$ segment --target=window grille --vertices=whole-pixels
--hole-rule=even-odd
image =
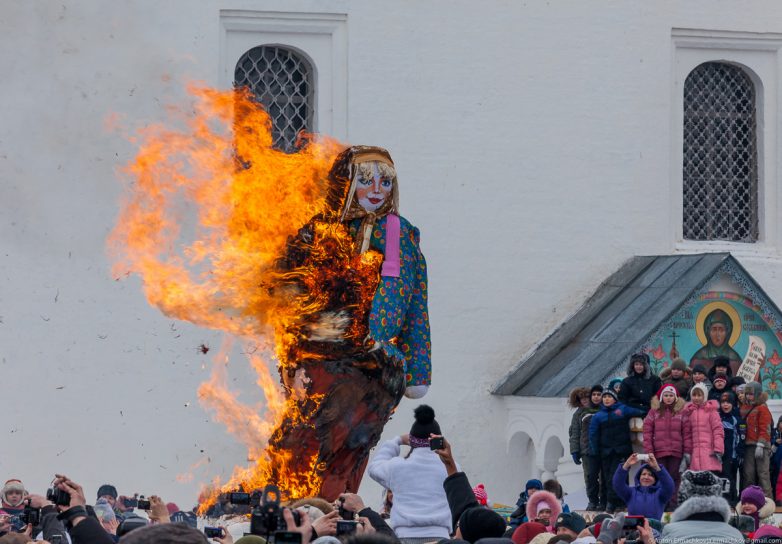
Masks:
[[[278,46],[258,46],[246,52],[238,61],[235,69],[234,86],[247,86],[269,114],[272,122],[273,143],[276,148],[289,153],[296,151],[299,133],[303,130],[312,131],[313,103],[312,69],[309,64],[303,57],[292,51]]]
[[[684,87],[683,180],[683,236],[689,240],[721,240],[737,242],[755,242],[758,238],[758,184],[755,93],[754,85],[743,69],[726,63],[708,62],[695,68],[687,77]]]

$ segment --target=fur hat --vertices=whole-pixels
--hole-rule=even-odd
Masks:
[[[727,368],[725,369],[730,369],[730,362],[729,358],[723,356],[719,356],[713,359],[713,367],[711,367],[715,369],[718,367]]]
[[[671,370],[677,370],[686,371],[687,367],[686,363],[683,359],[679,358],[675,358],[672,362],[670,366]]]
[[[586,526],[586,521],[582,516],[575,512],[570,512],[568,513],[563,513],[558,516],[555,523],[555,529],[562,527],[573,531],[577,534],[581,532]]]
[[[678,501],[680,504],[693,497],[700,496],[720,496],[722,492],[722,484],[720,479],[710,471],[697,471],[687,470],[681,476],[681,481],[678,493]]]
[[[728,385],[730,388],[740,386],[746,384],[746,380],[741,376],[735,376],[730,379]]]
[[[702,394],[704,398],[704,400],[708,398],[708,390],[706,386],[702,383],[698,383],[694,385],[693,386],[690,391],[690,397],[692,397],[692,395],[695,390],[699,390]]]
[[[570,407],[576,409],[581,407],[581,399],[586,398],[588,399],[591,393],[586,387],[576,387],[570,391],[568,403]]]
[[[20,479],[9,479],[5,484],[0,492],[0,497],[3,502],[14,507],[19,506],[24,499],[28,494],[28,493]],[[7,493],[11,491],[18,491],[22,493],[22,497],[20,499],[17,503],[12,503],[8,501],[7,497]]]
[[[751,504],[755,506],[758,510],[764,506],[766,499],[762,488],[756,485],[750,485],[743,490],[740,497],[741,503]]]
[[[526,512],[528,519],[532,520],[535,519],[540,511],[547,508],[551,511],[551,519],[554,520],[558,518],[562,510],[561,504],[554,494],[544,490],[535,492],[528,500],[526,507]]]
[[[431,433],[438,435],[442,434],[439,425],[435,419],[435,412],[430,406],[422,404],[415,408],[414,413],[415,421],[410,430],[410,436],[428,441]]]
[[[674,386],[669,384],[664,384],[659,390],[657,394],[658,399],[662,402],[662,397],[664,393],[669,392],[674,394],[675,398],[678,398],[678,392]]]
[[[501,537],[505,533],[506,527],[505,520],[498,514],[492,510],[484,507],[473,507],[465,510],[460,517],[458,522],[462,536],[468,542],[473,543],[483,538]]]
[[[745,385],[744,392],[746,394],[751,392],[755,397],[755,403],[758,403],[760,401],[760,397],[762,393],[762,388],[761,384],[755,381],[751,381]]]

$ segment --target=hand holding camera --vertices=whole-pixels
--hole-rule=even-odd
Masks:
[[[446,468],[447,473],[449,476],[458,472],[456,464],[452,454],[450,443],[440,435],[430,434],[430,440],[437,438],[442,439],[442,447],[438,449],[434,450],[440,458]]]
[[[280,535],[284,538],[278,539],[276,534],[274,541],[287,544],[297,544],[290,542],[294,539],[290,538],[296,532],[300,535],[300,541],[297,537],[298,544],[309,544],[312,533],[312,524],[308,514],[304,512],[300,513],[300,524],[297,524],[292,511],[288,508],[284,508],[282,514],[287,527],[287,533]]]
[[[312,522],[312,526],[318,536],[335,536],[337,529],[337,522],[340,518],[338,510],[334,510],[328,514],[322,516]]]

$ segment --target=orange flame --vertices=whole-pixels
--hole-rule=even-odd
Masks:
[[[306,137],[301,151],[290,155],[273,149],[269,115],[244,91],[220,91],[191,85],[188,90],[194,99],[191,112],[170,111],[181,126],[177,129],[156,125],[142,129],[132,141],[140,146],[134,161],[123,170],[131,181],[116,224],[108,240],[115,278],[133,273],[141,276],[146,299],[168,316],[222,331],[239,338],[273,337],[278,363],[284,368],[302,354],[296,352],[297,316],[324,304],[315,277],[307,298],[264,287],[285,278],[273,268],[291,236],[314,215],[324,211],[327,173],[343,145],[332,139]],[[310,471],[292,469],[291,453],[267,447],[266,442],[283,419],[300,419],[294,393],[283,391],[270,374],[268,363],[253,353],[249,358],[267,402],[265,415],[240,403],[227,385],[225,364],[231,341],[226,341],[213,365],[211,378],[199,388],[199,401],[216,412],[216,418],[248,447],[248,459],[256,463],[248,468],[237,467],[231,480],[215,487],[205,505],[214,500],[220,490],[234,489],[241,484],[247,489],[263,488],[274,471],[277,485],[294,497],[314,493],[320,484],[315,456],[308,460]],[[328,234],[352,252],[352,240],[339,223]],[[370,268],[369,257],[356,257],[355,266]],[[364,297],[370,300],[374,288],[370,282]],[[357,337],[363,332],[355,329],[350,336]]]

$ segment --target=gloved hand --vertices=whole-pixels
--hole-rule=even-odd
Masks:
[[[681,463],[679,468],[681,473],[682,473],[687,470],[691,462],[691,455],[686,453],[683,456]]]
[[[597,542],[604,544],[612,544],[622,537],[625,518],[625,512],[620,512],[613,518],[609,518],[603,521],[601,527],[599,536]]]
[[[720,463],[722,463],[722,454],[719,453],[715,451],[715,452],[712,453],[712,456]]]
[[[757,444],[755,448],[755,450],[754,455],[756,460],[762,459],[764,455],[764,448],[763,444]]]
[[[581,457],[579,453],[577,452],[571,454],[573,460],[576,465],[581,465]]]

